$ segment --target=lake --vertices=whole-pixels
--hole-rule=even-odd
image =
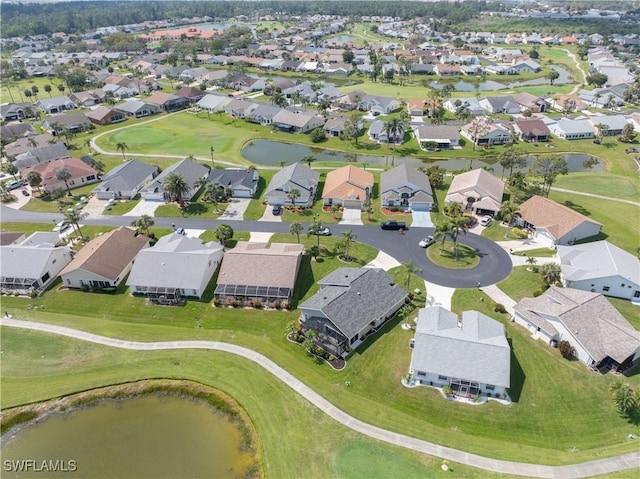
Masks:
[[[373,166],[378,165],[396,166],[404,163],[415,167],[436,164],[448,170],[461,170],[469,167],[470,160],[461,158],[441,159],[436,160],[428,159],[423,160],[419,158],[394,156],[394,151],[383,146],[380,151],[386,153],[382,155],[370,155],[356,154],[324,149],[300,144],[279,142],[270,140],[257,139],[250,142],[242,149],[242,156],[247,160],[257,164],[269,166],[279,166],[281,159],[289,164],[296,162],[306,155],[314,155],[318,161],[351,162],[366,163]],[[605,171],[605,164],[600,160],[585,154],[563,154],[562,156],[566,159],[570,172],[599,171]],[[483,165],[494,169],[496,175],[502,175],[502,169],[495,159],[478,158],[473,160],[472,166],[475,168]],[[553,153],[553,151],[544,149],[544,153]],[[529,164],[533,162],[533,157],[529,157]]]
[[[531,79],[531,80],[507,82],[503,83],[490,80],[481,80],[478,84],[468,82],[461,80],[453,84],[457,91],[464,92],[487,91],[493,91],[505,89],[510,89],[523,86],[548,85],[550,80],[543,78]],[[571,83],[570,73],[565,69],[559,66],[554,65],[550,66],[561,75],[554,81],[554,85],[558,85]],[[430,83],[433,88],[441,89],[447,84],[452,84],[449,82],[437,80]],[[517,78],[517,74],[511,77],[512,78]],[[510,78],[510,76],[505,77]]]
[[[3,477],[18,476],[7,471],[7,460],[33,459],[42,471],[42,461],[50,461],[44,464],[56,464],[64,473],[49,474],[58,477],[126,478],[158,478],[162,477],[181,478],[237,478],[246,477],[247,468],[252,464],[253,458],[249,452],[241,451],[242,436],[239,428],[205,402],[171,395],[150,395],[121,400],[106,400],[96,405],[63,413],[55,413],[43,420],[20,429],[10,437],[2,437]],[[33,471],[20,473],[19,477],[49,477],[49,475]]]

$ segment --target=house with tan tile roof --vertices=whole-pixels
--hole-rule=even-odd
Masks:
[[[118,287],[131,269],[135,256],[144,248],[149,247],[149,238],[143,235],[137,234],[135,230],[127,227],[121,227],[115,230],[98,236],[81,249],[74,258],[60,273],[64,286],[71,288],[81,288],[85,286],[96,290]]]
[[[249,305],[257,302],[269,306],[291,302],[304,248],[303,244],[276,243],[272,244],[242,241],[237,243],[236,247],[226,252],[220,270],[215,291],[215,297],[224,304],[230,304],[235,301]]]
[[[602,226],[601,224],[570,208],[543,197],[537,195],[522,203],[516,216],[516,223],[522,228],[531,230],[534,235],[543,237],[558,245],[568,245],[580,240],[598,235]]]
[[[515,305],[514,321],[529,330],[535,338],[544,340],[554,346],[563,340],[568,341],[575,350],[575,357],[589,367],[604,372],[610,370],[622,372],[634,366],[640,359],[640,334],[618,311],[605,297],[600,294],[569,288],[559,288],[552,285],[546,292],[535,298],[524,298]]]
[[[445,198],[445,204],[458,203],[462,206],[463,210],[468,210],[473,211],[478,214],[486,214],[495,215],[500,209],[504,188],[504,182],[483,169],[479,168],[456,176],[453,179]]]
[[[362,208],[363,203],[368,201],[373,188],[374,180],[373,174],[365,170],[351,165],[348,165],[327,173],[324,187],[322,197],[324,205],[329,205],[336,204],[351,208]]]
[[[31,170],[39,173],[42,179],[41,186],[45,191],[50,192],[57,189],[61,189],[66,191],[67,187],[70,189],[78,188],[98,181],[98,172],[78,158],[66,158],[59,159],[45,163],[35,165],[22,171],[21,174],[25,179]],[[65,182],[57,179],[55,172],[61,168],[66,168],[72,176]]]

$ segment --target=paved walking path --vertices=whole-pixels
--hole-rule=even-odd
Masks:
[[[637,468],[640,463],[640,452],[567,466],[549,466],[506,461],[489,458],[442,446],[382,429],[359,420],[339,409],[313,390],[265,356],[247,348],[222,342],[197,340],[189,341],[139,342],[111,338],[61,326],[12,319],[5,317],[0,319],[0,326],[6,326],[40,331],[69,337],[107,346],[132,350],[202,349],[223,351],[243,357],[255,363],[269,372],[336,421],[358,433],[398,446],[485,470],[521,476],[560,479],[573,479]]]
[[[581,66],[578,60],[575,55],[567,49],[563,49],[567,54],[574,62],[576,67],[581,73],[582,77],[582,81],[577,82],[572,89],[570,93],[571,95],[576,94],[581,87],[581,85],[586,83],[586,79],[587,75],[583,68]]]
[[[485,286],[480,288],[482,292],[486,294],[493,300],[497,303],[502,304],[510,315],[514,316],[514,307],[516,304],[516,302],[494,284],[494,285]]]
[[[578,195],[585,196],[623,203],[629,204],[640,207],[640,203],[629,200],[618,198],[611,197],[590,193],[572,190],[561,188],[555,187],[550,188],[555,191],[573,194]]]

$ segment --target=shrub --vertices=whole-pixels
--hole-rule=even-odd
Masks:
[[[562,356],[566,359],[571,359],[575,354],[575,349],[568,341],[564,340],[563,340],[558,344],[558,348]]]
[[[537,290],[533,292],[533,296],[534,298],[539,296],[544,293],[543,292],[542,290]]]
[[[318,143],[323,141],[326,140],[325,132],[324,131],[322,127],[319,127],[313,130],[312,130],[310,134],[310,138],[313,143]]]
[[[512,233],[518,237],[523,239],[528,237],[528,233],[517,227],[515,227],[511,229]]]
[[[332,362],[336,359],[334,355],[329,355],[328,359],[331,363]]]
[[[262,309],[262,305],[263,306],[261,302],[259,301],[255,301],[253,305],[255,309]]]
[[[80,288],[82,292],[88,292],[90,288],[89,287],[88,285],[84,284],[82,284]]]
[[[220,307],[221,301],[217,298],[215,298],[213,301],[214,306],[218,307],[219,305]]]
[[[497,304],[496,304],[494,308],[494,312],[499,313],[507,313],[507,311],[504,305],[499,303]]]
[[[442,389],[443,393],[448,397],[452,395],[452,389],[448,386],[443,386]]]
[[[396,206],[390,206],[389,205],[388,210],[392,212],[396,212],[400,211],[400,208]]]
[[[235,308],[239,307],[239,301],[235,300],[233,300],[231,304]]]

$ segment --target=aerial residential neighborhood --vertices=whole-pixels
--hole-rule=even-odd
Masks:
[[[3,473],[56,470],[109,477],[429,477],[452,472],[459,477],[588,477],[600,474],[635,478],[640,469],[640,5],[634,0],[619,2],[437,2],[252,2],[207,0],[202,2],[103,2],[3,4],[0,68],[0,302],[0,370]],[[99,406],[111,409],[93,423],[110,442],[98,443],[73,429]],[[148,444],[149,451],[133,453],[135,444]],[[23,442],[24,432],[44,439]],[[59,444],[55,452],[39,444]]]

